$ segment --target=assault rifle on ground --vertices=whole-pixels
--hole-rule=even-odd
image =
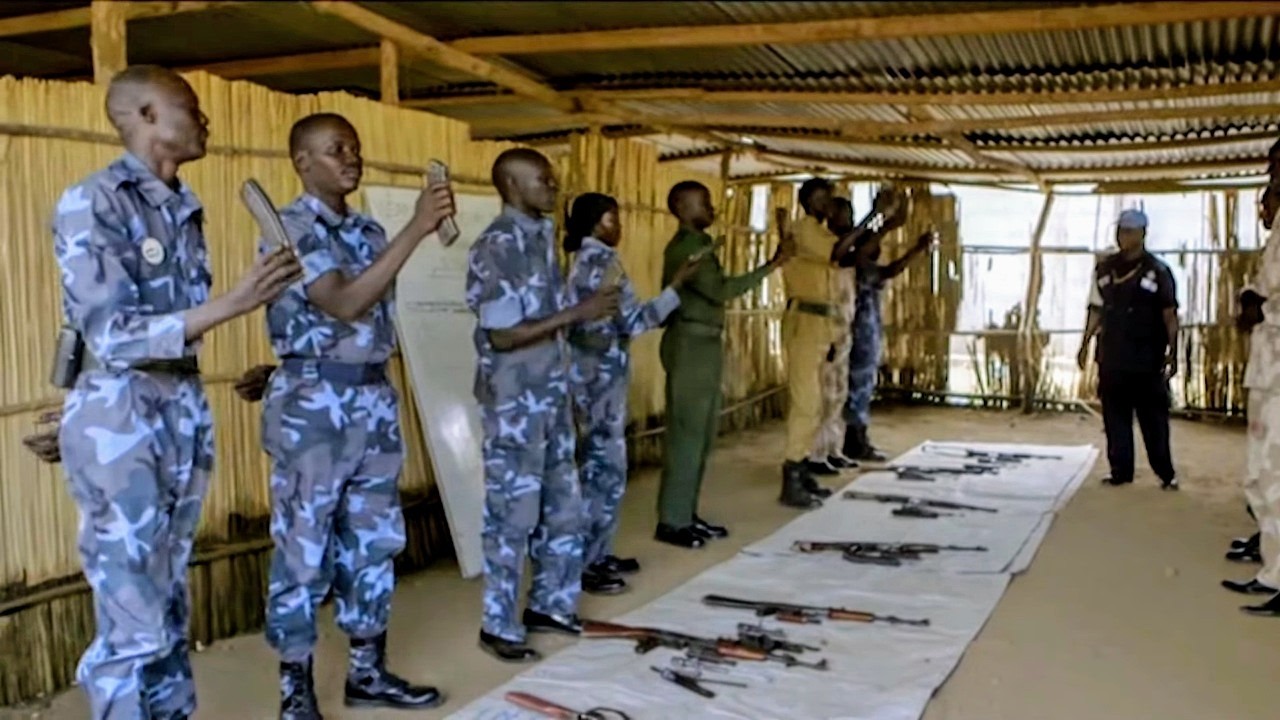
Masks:
[[[682,651],[692,651],[697,654],[711,655],[743,661],[776,662],[789,667],[798,667],[819,670],[828,670],[826,658],[812,663],[799,660],[794,654],[780,651],[769,651],[738,639],[719,638],[711,639],[654,628],[635,627],[603,622],[583,620],[581,637],[591,639],[622,639],[633,640],[636,644],[635,650],[640,655],[658,647],[665,647]]]
[[[816,624],[825,619],[836,621],[847,621],[869,623],[880,622],[905,625],[928,626],[931,622],[927,619],[905,619],[890,615],[881,615],[869,612],[849,609],[740,599],[712,594],[702,597],[703,603],[710,606],[748,610],[754,611],[758,617],[775,617],[778,621],[805,624]]]
[[[1053,455],[1013,452],[988,451],[940,446],[926,446],[925,453],[943,456],[965,458],[988,464],[1018,464],[1028,460],[1062,460],[1063,456]]]
[[[804,553],[812,553],[828,551],[837,551],[842,553],[845,560],[849,562],[890,566],[900,566],[904,560],[919,561],[926,554],[936,554],[943,551],[987,552],[988,548],[981,546],[942,545],[926,543],[905,543],[854,541],[795,541],[791,549]]]
[[[996,474],[998,470],[997,466],[986,464],[966,464],[959,466],[895,465],[888,466],[897,476],[898,480],[926,481],[930,482],[935,481],[937,475],[981,475]]]
[[[900,504],[904,507],[918,507],[995,513],[999,511],[995,508],[984,507],[949,501],[914,497],[903,495],[847,490],[841,496],[847,500],[858,500]]]

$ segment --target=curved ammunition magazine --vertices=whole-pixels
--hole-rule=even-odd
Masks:
[[[291,241],[281,220],[270,198],[254,178],[249,178],[243,184],[241,190],[241,199],[255,221],[264,240],[270,247],[292,247]]]

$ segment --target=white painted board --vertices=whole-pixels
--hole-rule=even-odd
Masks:
[[[484,497],[481,422],[472,390],[477,360],[472,337],[476,320],[465,304],[465,281],[468,251],[477,237],[501,210],[498,196],[457,193],[455,199],[460,237],[449,249],[442,246],[434,234],[422,242],[399,275],[396,292],[396,315],[402,354],[406,360],[422,422],[422,430],[443,501],[449,528],[463,577],[470,578],[481,574],[483,563],[481,533]],[[364,189],[367,209],[392,238],[407,224],[419,193],[417,189],[369,185]]]

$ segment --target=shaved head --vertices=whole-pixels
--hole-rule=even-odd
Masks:
[[[154,65],[137,65],[126,68],[113,77],[107,90],[105,107],[108,117],[129,150],[137,156],[153,160],[154,164],[175,166],[204,157],[208,120],[200,110],[198,98],[189,84],[173,71]]]
[[[291,157],[296,156],[300,150],[307,146],[312,139],[323,131],[332,130],[347,130],[355,135],[355,127],[344,117],[335,113],[317,113],[305,117],[298,121],[292,126],[289,137],[289,151]]]
[[[669,211],[683,224],[702,230],[714,223],[715,213],[709,189],[701,183],[694,181],[683,181],[674,185],[669,192],[667,202]]]
[[[539,152],[527,148],[516,148],[505,151],[499,155],[492,168],[492,182],[500,191],[505,183],[516,173],[545,166],[550,166],[550,161]]]
[[[546,214],[554,211],[559,187],[550,161],[540,153],[526,148],[515,148],[503,152],[496,160],[492,168],[492,182],[505,203],[532,215]]]
[[[137,125],[141,118],[143,108],[154,103],[160,93],[194,93],[187,82],[171,70],[155,65],[135,65],[122,70],[111,79],[106,96],[106,110],[110,120],[117,131],[124,135]]]

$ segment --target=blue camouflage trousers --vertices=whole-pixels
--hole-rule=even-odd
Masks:
[[[518,397],[481,404],[486,494],[482,533],[485,577],[483,631],[514,642],[524,641],[525,629],[517,616],[518,596],[526,555],[531,558],[533,575],[527,607],[537,612],[559,616],[576,615],[583,567],[581,496],[575,464],[575,439],[571,403],[565,382],[556,382],[553,387],[525,388]]]
[[[396,393],[389,383],[349,385],[327,381],[310,374],[296,375],[281,369],[273,375],[263,411],[263,445],[271,460],[272,534],[276,546],[269,574],[265,638],[286,662],[302,662],[310,656],[317,637],[315,612],[331,590],[335,596],[337,625],[350,637],[373,638],[386,630],[395,582],[393,560],[405,545],[405,530],[397,485],[404,458]]]
[[[852,328],[853,341],[849,361],[849,385],[845,416],[846,421],[866,427],[870,424],[870,408],[877,381],[882,338],[880,310],[878,299],[878,290],[869,290],[876,295],[871,300],[864,297],[867,291],[859,287],[858,304]]]
[[[608,358],[581,352],[575,354],[573,385],[574,401],[582,445],[579,449],[579,465],[583,511],[583,557],[586,566],[601,562],[611,553],[619,522],[619,509],[625,489],[627,470],[625,432],[629,375],[625,366],[620,367]]]
[[[191,717],[197,705],[189,658],[187,568],[213,461],[212,415],[200,380],[169,376],[95,371],[84,374],[66,398],[60,432],[61,461],[80,514],[78,544],[86,579],[94,592],[96,636],[78,664],[77,681],[88,696],[92,720],[174,719]]]

